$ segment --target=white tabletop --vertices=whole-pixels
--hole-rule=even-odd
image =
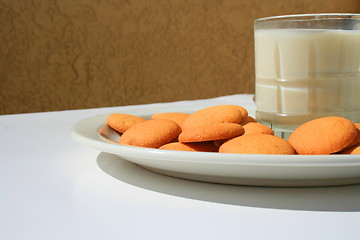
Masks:
[[[82,119],[95,115],[156,106],[177,106],[187,104],[252,104],[252,95],[234,95],[212,99],[181,102],[106,108],[26,114],[4,115],[0,117],[0,239],[171,239],[359,239],[360,205],[360,185],[333,187],[301,188],[279,188],[226,185],[197,182],[168,177],[151,172],[129,162],[80,144],[71,139],[70,130],[73,124]]]

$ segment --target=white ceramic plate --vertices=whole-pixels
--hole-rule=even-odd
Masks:
[[[119,135],[105,125],[105,120],[110,113],[88,118],[78,122],[73,126],[71,135],[78,142],[108,153],[112,153],[152,171],[170,176],[193,180],[218,183],[244,185],[267,186],[323,186],[340,185],[360,183],[360,155],[269,155],[247,154],[227,154],[204,152],[192,152],[164,150],[118,145]],[[149,108],[122,112],[150,119],[151,114],[162,112],[183,112],[190,113],[208,106],[177,106],[176,109],[167,107],[157,108]],[[253,111],[247,108],[252,116]]]

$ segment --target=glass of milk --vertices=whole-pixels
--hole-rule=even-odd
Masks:
[[[317,118],[327,116],[341,116],[356,122],[360,122],[360,14],[305,14],[270,17],[255,20],[254,28],[255,50],[255,64],[256,78],[255,85],[256,117],[258,121],[271,127],[276,134],[286,138],[296,127],[305,122]]]

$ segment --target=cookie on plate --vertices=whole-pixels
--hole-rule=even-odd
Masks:
[[[146,120],[140,117],[128,114],[118,113],[114,113],[116,114],[111,114],[107,117],[106,121],[107,125],[118,132],[123,133],[131,127],[141,122],[143,122]]]
[[[241,125],[233,123],[205,123],[204,124],[190,128],[184,129],[178,138],[180,142],[195,142],[210,141],[223,139],[227,139],[239,136],[244,133],[244,129]]]
[[[243,118],[241,122],[240,121],[240,125],[244,125],[250,122],[256,122],[258,121],[254,118],[250,116],[246,116],[248,117]]]
[[[175,122],[181,127],[186,119],[190,116],[190,114],[177,112],[170,112],[168,113],[157,113],[153,115],[152,114],[152,119],[167,119],[171,120]]]
[[[214,140],[214,145],[218,147],[219,147],[225,142],[229,140],[230,139],[222,139],[218,140]]]
[[[357,129],[353,122],[347,119],[340,117],[333,116],[329,117],[325,117],[312,120],[303,124],[294,130],[292,134],[289,137],[288,141],[294,148],[298,154],[308,155],[313,154],[320,154],[318,155],[330,154],[338,152],[351,144],[358,134]]]
[[[121,136],[120,141],[121,144],[128,145],[143,147],[153,148],[157,148],[172,141],[174,138],[178,137],[181,132],[181,129],[179,125],[173,121],[166,119],[159,119],[155,120],[149,120],[139,123],[125,131],[123,135]]]
[[[357,129],[357,135],[354,139],[349,145],[350,146],[345,147],[347,148],[360,144],[360,123],[354,123],[354,124]]]
[[[295,152],[292,146],[285,140],[277,136],[266,134],[244,134],[244,135],[231,139],[222,144],[219,149],[219,153],[230,153],[251,154],[294,154]]]
[[[360,144],[353,146],[344,150],[339,153],[341,154],[360,154]]]
[[[208,107],[195,112],[190,115],[184,122],[182,126],[183,130],[184,129],[190,128],[208,123],[240,123],[243,117],[243,116],[241,112],[238,108],[233,105],[218,105],[216,106]]]
[[[245,132],[244,134],[267,134],[274,135],[274,133],[272,129],[265,125],[260,123],[254,122],[250,122],[244,125],[243,125]]]
[[[243,107],[239,105],[230,105],[233,106],[239,109],[242,114],[242,119],[245,119],[248,115],[248,111]]]
[[[211,142],[197,142],[187,143],[177,142],[173,142],[164,145],[159,148],[160,149],[169,150],[186,151],[205,152],[216,152],[218,151],[218,147],[213,144],[215,143]]]

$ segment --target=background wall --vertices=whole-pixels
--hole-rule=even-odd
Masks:
[[[360,12],[360,2],[356,0],[279,0],[275,1],[259,0],[71,0],[0,0],[0,114],[87,108],[206,98],[239,93],[254,93],[253,21],[257,18],[274,15],[323,12]]]

